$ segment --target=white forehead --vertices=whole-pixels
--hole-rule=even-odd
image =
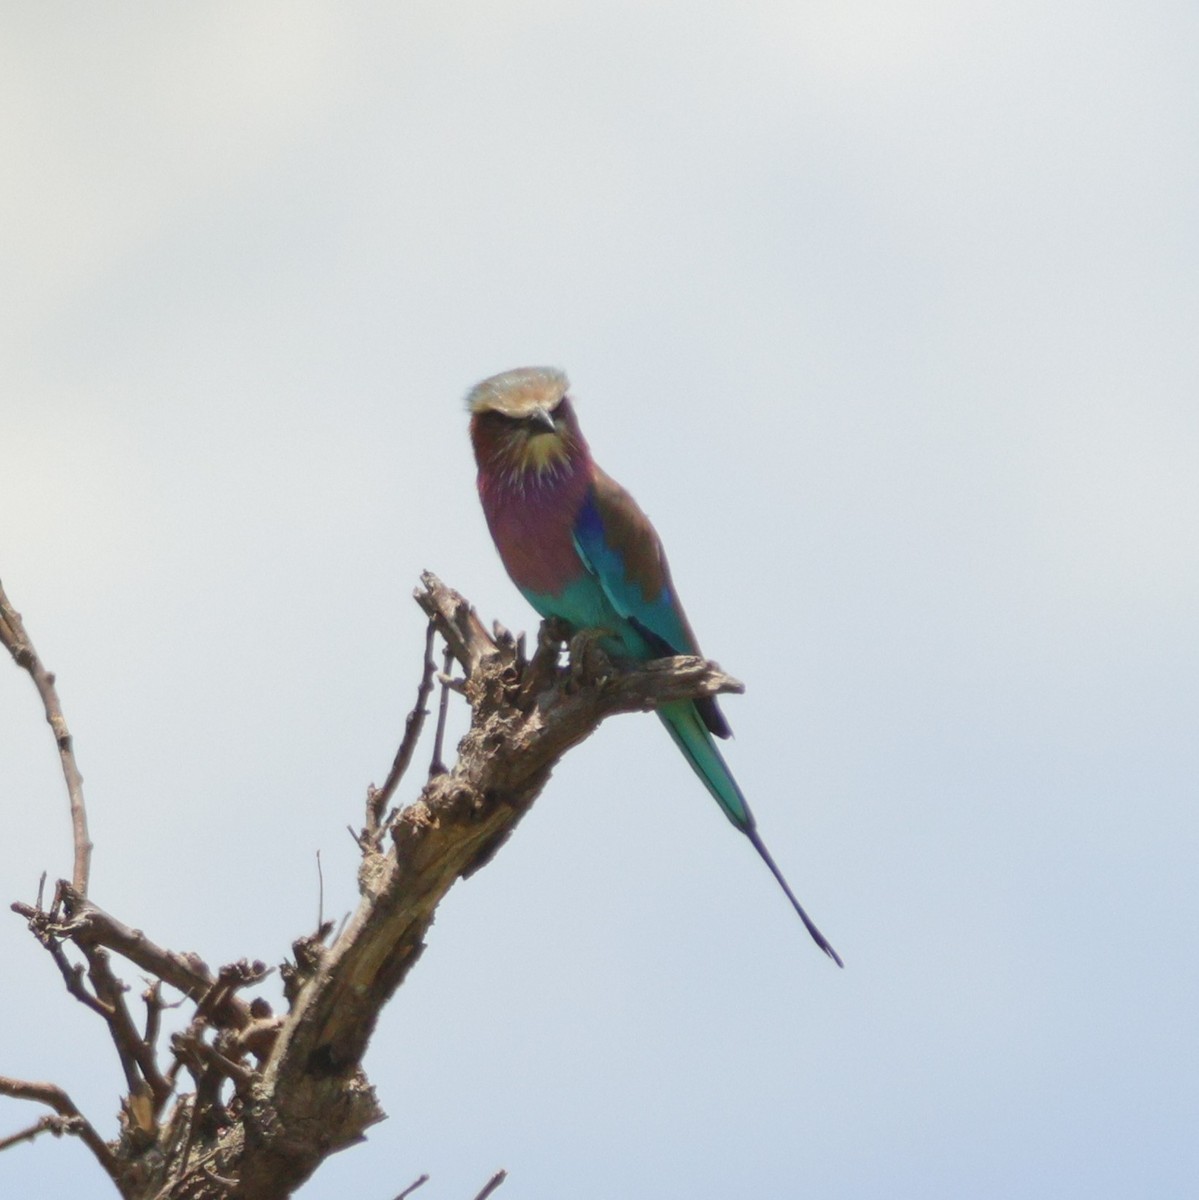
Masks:
[[[523,367],[507,371],[484,380],[475,386],[467,395],[467,407],[473,413],[493,411],[519,419],[540,408],[547,409],[557,404],[569,388],[569,382],[564,372],[553,367]]]

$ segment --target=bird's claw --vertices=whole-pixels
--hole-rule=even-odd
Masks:
[[[604,629],[585,629],[575,634],[569,641],[569,686],[576,687],[603,682],[612,675],[612,663],[601,643],[612,634]]]

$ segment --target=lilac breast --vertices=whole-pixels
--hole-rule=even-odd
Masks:
[[[519,484],[480,473],[478,484],[481,501],[491,534],[510,577],[522,590],[555,595],[585,572],[573,542],[572,529],[590,483],[582,463],[571,468],[546,474],[526,473]]]

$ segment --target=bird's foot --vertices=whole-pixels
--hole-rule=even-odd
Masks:
[[[569,625],[557,618],[546,618],[539,627],[536,650],[524,669],[518,705],[525,710],[534,699],[553,686],[559,676],[559,662],[563,644],[568,640],[570,633]]]
[[[569,641],[569,669],[568,686],[574,688],[603,683],[613,674],[612,662],[602,645],[603,641],[611,636],[610,631],[603,629],[586,629],[576,633]]]

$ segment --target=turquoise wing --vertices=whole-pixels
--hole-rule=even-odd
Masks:
[[[586,567],[599,582],[614,610],[640,633],[652,651],[643,657],[657,657],[669,654],[698,654],[698,645],[674,593],[665,556],[654,528],[628,492],[597,468],[595,482],[584,500],[573,528],[575,546]]]
[[[624,627],[617,631],[623,648],[631,656],[643,660],[657,657],[700,654],[698,643],[676,595],[660,539],[650,522],[629,493],[597,467],[595,481],[579,511],[572,531],[576,548],[589,573],[595,578]],[[720,737],[728,737],[731,731],[714,699],[697,701],[696,708],[707,730]]]

